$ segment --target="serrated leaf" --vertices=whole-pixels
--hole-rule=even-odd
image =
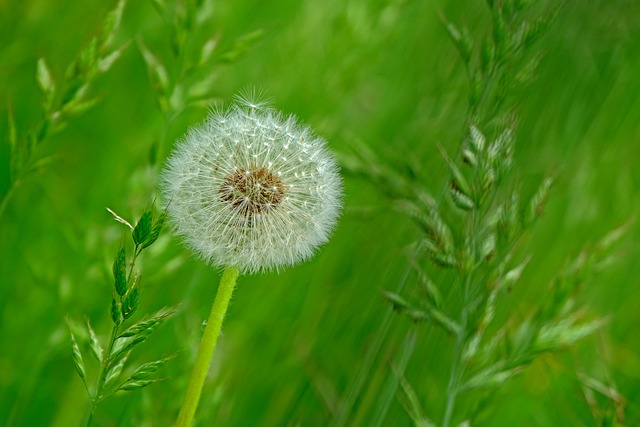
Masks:
[[[162,322],[175,313],[175,307],[169,308],[164,307],[150,318],[141,320],[141,321],[131,326],[121,334],[118,337],[118,339],[142,335],[147,336],[151,334]]]
[[[398,200],[396,204],[397,209],[401,212],[416,220],[418,224],[425,232],[438,248],[447,253],[452,253],[454,250],[454,244],[452,232],[445,222],[441,219],[436,206],[428,206],[422,207],[409,200]]]
[[[38,83],[41,89],[45,95],[50,95],[55,89],[55,85],[52,77],[44,58],[38,58],[37,67],[37,75],[36,73]]]
[[[512,164],[513,148],[513,128],[507,127],[493,142],[489,147],[488,152],[488,159],[490,163],[497,167],[504,169],[508,168]]]
[[[76,102],[80,102],[81,98],[88,92],[89,86],[84,77],[79,75],[73,75],[66,84],[66,88],[61,101],[61,105],[63,108],[74,101]],[[74,73],[79,73],[81,72],[75,69]]]
[[[121,359],[121,358],[126,356],[134,347],[143,342],[148,338],[148,335],[138,335],[136,336],[116,341],[112,350],[112,352],[108,360],[108,368],[116,365]]]
[[[85,377],[85,369],[82,355],[74,335],[69,326],[70,337],[72,346],[72,360],[77,371],[81,379],[84,381]]]
[[[456,322],[441,311],[434,307],[428,306],[422,309],[412,308],[407,310],[407,314],[414,322],[423,321],[429,321],[439,326],[449,333],[455,335],[460,332],[460,327]]]
[[[540,352],[552,352],[564,349],[575,344],[586,337],[591,335],[607,323],[608,319],[604,318],[600,318],[587,322],[577,323],[579,317],[581,313],[578,312],[569,317],[561,319],[544,325],[538,332],[534,345],[534,350]]]
[[[409,260],[410,264],[416,273],[418,278],[419,283],[426,293],[431,302],[438,307],[442,301],[442,297],[440,291],[437,286],[433,282],[415,259],[412,256]]]
[[[140,250],[144,249],[152,245],[156,241],[160,234],[164,225],[166,217],[166,213],[162,212],[158,218],[154,222],[150,233],[148,238],[141,244]]]
[[[628,234],[628,231],[631,225],[631,221],[630,221],[614,229],[609,232],[596,244],[595,248],[596,252],[604,253],[606,252],[619,241]]]
[[[78,116],[82,114],[90,109],[98,102],[98,98],[94,98],[84,101],[73,101],[66,104],[63,109],[63,112],[72,117],[74,116]]]
[[[200,51],[199,64],[202,65],[206,63],[211,59],[212,55],[218,44],[218,38],[216,37],[208,40],[204,43]]]
[[[470,142],[474,148],[477,153],[483,153],[486,141],[486,137],[482,133],[475,125],[471,125],[469,131]]]
[[[442,21],[451,39],[458,50],[465,64],[468,64],[471,58],[473,50],[472,42],[468,33],[466,29],[459,30],[454,24],[441,17],[441,21]]]
[[[458,206],[466,210],[470,210],[476,207],[472,197],[471,187],[464,175],[453,161],[449,157],[445,149],[438,143],[438,147],[448,167],[451,177],[450,190],[454,203]]]
[[[490,260],[493,256],[495,251],[496,245],[496,234],[493,232],[489,232],[483,239],[481,247],[481,251],[482,257],[486,260]]]
[[[119,58],[124,50],[129,45],[128,43],[123,45],[119,48],[100,58],[98,62],[98,70],[102,73],[108,71]]]
[[[506,49],[509,39],[506,22],[502,14],[499,10],[494,10],[493,17],[493,38],[495,46],[495,53],[496,61],[499,65],[505,59]]]
[[[44,58],[39,58],[37,64],[37,70],[36,75],[38,83],[44,95],[43,107],[45,111],[49,111],[51,109],[55,92],[55,83],[47,66]]]
[[[118,302],[116,298],[113,298],[112,301],[110,313],[111,314],[111,318],[113,322],[116,326],[119,326],[122,322],[121,305],[119,301]]]
[[[133,239],[136,245],[142,245],[147,240],[148,240],[151,234],[153,223],[153,216],[151,210],[148,210],[143,213],[141,217],[138,221],[132,233]]]
[[[549,191],[553,183],[553,178],[547,176],[542,182],[536,192],[533,196],[529,204],[529,210],[527,218],[527,222],[530,223],[543,214],[543,209],[545,204],[548,197]]]
[[[80,53],[78,60],[78,69],[81,76],[88,80],[94,75],[95,70],[97,66],[98,52],[97,39],[93,37]]]
[[[122,311],[122,315],[125,320],[129,318],[134,314],[138,307],[139,301],[139,287],[133,287],[125,296],[122,302],[122,306],[121,311]]]
[[[152,84],[159,94],[162,96],[166,95],[169,91],[170,84],[169,77],[165,67],[160,62],[151,51],[149,51],[143,43],[139,41],[138,46],[147,65],[149,76]]]
[[[126,353],[118,360],[116,364],[112,366],[106,371],[105,376],[105,382],[104,389],[108,390],[116,384],[123,370],[123,368],[128,358],[130,353]]]
[[[489,40],[485,38],[482,43],[480,53],[480,65],[482,74],[486,76],[486,75],[490,73],[494,66],[494,51],[493,44]]]
[[[232,46],[220,55],[219,60],[227,63],[234,62],[238,60],[251,49],[255,46],[255,45],[264,35],[266,31],[259,29],[243,35],[235,40]]]
[[[124,245],[122,245],[116,254],[113,265],[114,288],[119,296],[124,296],[127,291],[126,262],[126,255]]]
[[[420,401],[416,393],[406,379],[398,373],[396,373],[396,377],[402,389],[403,393],[398,396],[401,404],[414,423],[415,427],[434,427],[437,425],[424,414],[420,404]]]
[[[118,388],[118,390],[129,391],[130,391],[142,388],[147,386],[153,383],[161,381],[161,379],[154,379],[150,380],[131,380],[126,382]]]
[[[170,356],[156,361],[146,363],[142,365],[135,370],[127,381],[135,381],[151,379],[151,376],[160,368],[166,364],[166,363],[174,358],[174,356]]]
[[[115,8],[109,12],[105,18],[102,28],[99,35],[99,43],[100,47],[106,46],[110,45],[120,24],[121,19],[126,2],[125,0],[120,0],[117,4]]]
[[[89,333],[90,341],[90,346],[91,352],[95,359],[100,363],[102,363],[103,357],[103,350],[95,333],[88,319],[86,319],[87,328]]]
[[[382,290],[383,297],[392,305],[393,310],[398,311],[402,311],[411,308],[411,306],[404,298],[397,294],[393,292]]]
[[[416,253],[420,253],[424,252],[433,263],[440,267],[447,268],[453,267],[457,265],[457,261],[454,255],[445,253],[439,248],[428,238],[424,238],[413,244],[415,248]]]
[[[469,165],[473,167],[475,167],[478,165],[478,161],[477,157],[474,153],[474,152],[467,148],[462,149],[462,158],[464,163]]]
[[[520,366],[505,368],[505,362],[498,362],[475,375],[470,379],[461,385],[460,389],[465,391],[482,388],[495,387],[503,383],[521,371],[523,367]]]
[[[451,185],[450,190],[451,197],[455,205],[461,209],[468,211],[475,210],[476,206],[474,202],[471,198],[459,191],[458,187],[455,186],[452,181]]]
[[[524,269],[529,262],[532,256],[527,256],[520,264],[506,273],[503,278],[500,279],[497,286],[501,289],[505,289],[505,288],[509,290],[517,283],[521,276]]]

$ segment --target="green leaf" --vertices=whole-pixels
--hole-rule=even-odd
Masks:
[[[98,98],[94,98],[84,101],[73,101],[66,104],[63,109],[63,112],[72,117],[74,116],[78,116],[84,113],[93,107],[98,102]]]
[[[460,326],[453,320],[441,311],[434,307],[428,306],[423,309],[412,308],[407,310],[407,314],[414,322],[425,321],[430,321],[439,326],[449,333],[455,335],[460,332]]]
[[[113,322],[116,326],[119,326],[122,322],[123,321],[121,311],[121,305],[119,301],[114,297],[112,300],[111,308],[110,312],[111,314],[111,318]]]
[[[475,389],[495,387],[503,383],[518,373],[522,371],[523,367],[522,366],[510,367],[504,367],[509,365],[502,361],[501,361],[483,370],[475,375],[465,383],[461,385],[460,390],[462,391],[466,391]]]
[[[47,65],[44,58],[39,58],[37,65],[37,71],[36,75],[38,83],[44,95],[45,95],[44,106],[45,111],[49,111],[51,107],[52,102],[55,91],[55,84]]]
[[[411,266],[416,273],[418,278],[418,282],[426,294],[429,299],[435,306],[439,306],[441,304],[442,298],[440,291],[434,282],[429,278],[427,274],[414,257],[410,257],[409,260]]]
[[[121,309],[123,317],[125,320],[129,318],[134,314],[138,307],[139,301],[139,290],[137,287],[133,287],[126,295],[123,300]]]
[[[450,191],[451,197],[455,205],[461,209],[468,211],[474,210],[476,207],[476,205],[472,199],[460,191],[458,187],[454,184],[454,181],[451,182]]]
[[[471,59],[472,54],[473,50],[472,42],[467,30],[464,28],[460,30],[452,23],[448,21],[443,17],[441,17],[441,21],[442,21],[451,39],[458,50],[465,64],[468,65]]]
[[[126,4],[126,0],[120,0],[117,4],[115,8],[108,13],[105,19],[98,37],[98,43],[101,49],[102,47],[110,45],[120,24],[124,8]]]
[[[155,242],[159,236],[163,228],[166,217],[166,213],[162,212],[158,218],[154,220],[152,228],[148,238],[141,244],[140,250],[147,248]]]
[[[142,388],[156,382],[161,381],[160,379],[154,379],[152,380],[130,380],[121,385],[117,390],[130,391]]]
[[[255,44],[265,35],[265,31],[263,29],[259,29],[243,35],[236,39],[231,47],[222,53],[219,58],[220,61],[228,63],[237,61],[256,45]]]
[[[424,414],[417,394],[413,388],[403,375],[397,369],[393,368],[393,371],[401,387],[402,393],[398,393],[398,398],[403,407],[412,420],[416,427],[434,427],[437,425]]]
[[[527,256],[520,264],[509,271],[499,280],[498,285],[499,289],[504,289],[511,290],[514,285],[518,282],[521,276],[524,269],[529,262],[531,258],[530,256]]]
[[[93,329],[88,319],[86,319],[87,328],[89,333],[90,341],[90,346],[91,352],[95,359],[100,363],[102,363],[103,357],[103,350]]]
[[[497,63],[500,64],[503,62],[506,56],[506,49],[509,42],[509,36],[506,23],[501,11],[499,10],[494,10],[493,17],[493,37],[495,49],[495,58]]]
[[[465,210],[470,210],[475,209],[476,205],[473,199],[471,187],[464,175],[456,165],[449,157],[444,148],[438,143],[438,147],[444,159],[448,166],[451,177],[450,188],[450,193],[455,204],[459,207]]]
[[[423,198],[419,199],[420,205],[409,200],[399,200],[396,204],[398,210],[403,213],[416,220],[418,224],[426,233],[431,241],[440,249],[445,253],[450,254],[454,252],[454,241],[453,234],[448,225],[444,222],[434,201]]]
[[[483,153],[486,142],[486,137],[482,133],[475,125],[471,125],[469,131],[469,136],[471,144],[474,148],[477,153]]]
[[[81,99],[89,90],[89,86],[84,77],[77,75],[75,75],[70,78],[68,83],[67,83],[65,91],[62,97],[61,104],[64,109],[68,105],[74,103],[79,103]],[[72,73],[78,73],[78,70],[73,70]]]
[[[129,45],[129,43],[125,43],[119,48],[100,58],[98,62],[98,70],[103,73],[109,70],[115,62],[119,59],[123,52]]]
[[[70,336],[72,347],[72,360],[77,371],[81,379],[84,381],[86,376],[85,373],[85,369],[82,355],[74,335],[69,325]]]
[[[166,69],[147,47],[141,42],[137,44],[147,65],[149,76],[152,84],[165,104],[161,104],[166,108],[166,101],[167,103],[166,96],[169,92],[170,84],[169,76]]]
[[[133,381],[137,381],[150,379],[157,370],[163,366],[169,361],[173,359],[175,355],[155,361],[146,363],[137,368],[126,382]]]
[[[104,389],[108,390],[114,386],[117,383],[127,359],[128,359],[130,352],[126,353],[118,360],[116,364],[107,369],[105,376],[105,382]]]
[[[7,139],[10,146],[11,154],[12,156],[15,155],[15,151],[18,143],[17,136],[17,129],[13,112],[13,111],[10,107],[7,114],[8,120],[8,132]]]
[[[93,37],[80,53],[78,57],[78,67],[79,75],[87,80],[89,80],[94,76],[97,65],[98,56],[98,52],[97,39]]]
[[[141,217],[137,223],[134,229],[132,234],[133,238],[135,244],[139,246],[143,245],[151,236],[153,224],[153,215],[151,210],[146,210]]]
[[[397,294],[393,292],[382,290],[383,297],[392,305],[393,310],[398,311],[403,311],[412,307],[404,298]]]
[[[139,335],[137,336],[123,339],[116,342],[109,357],[107,367],[109,369],[114,366],[134,348],[134,347],[143,342],[148,338],[148,335]]]
[[[542,182],[536,192],[531,199],[529,206],[529,209],[527,217],[527,223],[532,223],[536,219],[542,216],[543,212],[544,206],[548,197],[550,189],[554,181],[552,177],[546,177]]]
[[[113,267],[114,283],[114,287],[118,295],[121,296],[125,295],[127,291],[126,264],[126,255],[124,245],[122,245],[118,251],[115,257]]]
[[[162,322],[175,313],[176,309],[175,307],[167,308],[165,307],[149,318],[141,321],[131,326],[117,337],[119,339],[141,335],[147,336],[151,334]]]

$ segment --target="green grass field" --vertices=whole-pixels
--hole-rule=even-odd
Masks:
[[[107,72],[97,74],[87,94],[98,101],[36,146],[31,160],[46,159],[14,187],[11,180],[11,119],[20,140],[33,133],[43,116],[43,95],[36,78],[38,59],[44,57],[53,81],[62,82],[68,65],[97,33],[114,1],[2,1],[0,7],[0,194],[8,200],[0,224],[0,426],[85,426],[90,404],[72,361],[67,319],[80,332],[87,317],[103,343],[110,333],[111,264],[125,229],[105,210],[106,206],[133,222],[157,193],[157,171],[180,135],[203,119],[213,101],[228,101],[247,85],[263,89],[277,109],[297,115],[323,136],[342,161],[361,143],[396,170],[411,162],[425,186],[438,195],[448,176],[438,143],[454,154],[465,130],[468,89],[464,66],[439,17],[469,27],[472,36],[488,31],[489,15],[484,1],[355,0],[213,2],[212,16],[187,32],[183,57],[173,54],[170,27],[149,1],[128,1],[112,45],[125,48]],[[593,316],[607,316],[608,322],[598,332],[562,352],[542,356],[490,393],[461,393],[452,425],[464,422],[462,410],[478,404],[485,408],[471,426],[537,426],[640,425],[640,263],[640,3],[630,0],[581,2],[568,0],[535,48],[543,55],[533,84],[514,93],[520,109],[514,162],[524,194],[532,194],[541,178],[551,172],[557,177],[541,220],[522,238],[518,251],[532,256],[519,282],[503,298],[496,317],[503,320],[527,316],[545,300],[548,280],[571,258],[616,227],[630,223],[610,263],[582,288],[577,301]],[[417,236],[415,224],[396,210],[377,183],[344,170],[344,211],[332,238],[311,261],[282,272],[240,277],[197,412],[199,426],[414,426],[404,406],[402,377],[411,385],[425,415],[442,424],[454,339],[430,323],[415,324],[393,311],[380,292],[401,287],[408,268],[406,248]],[[141,256],[141,300],[135,320],[169,305],[180,307],[129,359],[138,364],[175,354],[175,358],[157,372],[165,380],[136,391],[118,393],[99,405],[93,420],[95,426],[170,426],[177,415],[202,329],[217,287],[220,272],[197,259],[167,229],[156,244]],[[174,92],[164,113],[143,55],[146,48],[164,65],[171,81],[207,83],[199,102],[186,106],[184,93]],[[217,40],[210,61],[190,75],[184,63],[209,39]],[[87,337],[77,332],[89,376],[98,374],[89,357]],[[449,276],[436,270],[444,298],[455,306],[457,291],[441,282]],[[585,394],[581,373],[600,381],[607,389]]]

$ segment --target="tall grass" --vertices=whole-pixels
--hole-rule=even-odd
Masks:
[[[216,3],[199,27],[182,2],[128,2],[111,47],[127,46],[106,72],[95,74],[87,94],[98,102],[36,145],[32,159],[51,158],[46,166],[25,177],[12,193],[0,221],[0,314],[0,424],[70,426],[86,422],[87,396],[73,365],[66,317],[83,326],[86,315],[99,341],[107,343],[112,326],[109,310],[113,289],[113,256],[122,240],[122,228],[104,208],[108,206],[124,218],[140,218],[152,197],[159,167],[174,140],[206,115],[209,99],[227,99],[247,84],[265,88],[279,109],[296,113],[341,153],[344,167],[352,166],[353,144],[374,155],[367,178],[346,176],[345,214],[334,239],[313,262],[280,274],[246,279],[238,286],[201,401],[200,425],[414,425],[427,419],[443,425],[449,405],[451,425],[471,418],[476,425],[589,425],[623,417],[628,426],[639,423],[640,346],[635,338],[637,288],[638,224],[630,221],[638,211],[638,80],[638,5],[632,2],[567,2],[527,54],[540,54],[532,83],[508,93],[518,106],[512,167],[495,200],[507,201],[517,186],[523,211],[548,174],[556,178],[541,216],[520,238],[500,277],[528,261],[511,291],[496,295],[496,309],[479,350],[504,326],[505,338],[518,336],[513,331],[538,331],[536,310],[551,301],[548,285],[557,271],[562,284],[582,261],[597,275],[575,295],[576,307],[588,307],[584,320],[607,319],[595,334],[567,350],[538,357],[498,387],[473,391],[460,389],[488,366],[453,357],[457,340],[463,351],[473,337],[393,313],[384,291],[405,314],[429,298],[418,272],[422,269],[441,292],[440,310],[459,327],[462,323],[462,271],[433,266],[425,256],[407,256],[407,244],[427,236],[398,206],[387,187],[394,177],[431,192],[445,224],[451,228],[456,255],[465,244],[472,215],[454,205],[449,184],[455,166],[473,184],[476,170],[463,163],[461,145],[473,142],[474,127],[484,136],[487,149],[507,122],[469,121],[469,79],[443,18],[461,31],[466,26],[474,43],[491,31],[492,15],[485,2],[230,2]],[[133,392],[119,392],[100,403],[93,418],[96,425],[172,425],[178,410],[192,360],[218,274],[192,257],[165,232],[137,262],[143,274],[138,316],[181,303],[180,310],[131,355],[132,367],[181,350],[160,372],[165,380]],[[98,33],[115,2],[9,2],[0,4],[0,132],[7,141],[27,139],[46,118],[43,65],[37,83],[40,57],[57,89],[63,87],[67,69]],[[201,102],[178,104],[172,112],[162,107],[161,96],[180,100],[178,89],[207,78],[211,82]],[[614,264],[595,262],[602,236],[625,223]],[[5,197],[13,186],[9,144],[0,149],[0,196]],[[166,69],[168,85],[164,89],[155,83],[149,53]],[[210,39],[216,43],[204,68],[189,68]],[[77,332],[75,337],[82,354],[90,355],[90,333]],[[526,19],[542,16],[551,9],[535,6]],[[569,311],[547,320],[573,320]],[[488,267],[469,279],[479,284]],[[492,352],[489,362],[503,360]]]

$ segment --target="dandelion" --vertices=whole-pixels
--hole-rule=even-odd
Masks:
[[[219,267],[236,267],[244,274],[287,267],[310,257],[318,246],[326,242],[335,225],[341,205],[341,182],[336,162],[326,149],[324,140],[314,135],[309,127],[299,124],[294,116],[285,116],[273,109],[256,102],[245,102],[225,111],[214,111],[202,125],[191,130],[180,143],[170,159],[162,177],[162,184],[165,200],[169,201],[168,213],[176,231],[192,249],[207,261]]]
[[[215,110],[203,124],[189,131],[170,158],[162,175],[162,191],[168,206],[168,217],[174,228],[190,248],[209,263],[224,269],[209,319],[207,323],[177,423],[178,427],[191,426],[225,313],[239,274],[283,269],[309,258],[320,245],[326,242],[335,225],[341,207],[342,183],[335,160],[325,147],[326,143],[307,126],[300,124],[294,116],[286,116],[261,102],[241,99],[228,109]]]

